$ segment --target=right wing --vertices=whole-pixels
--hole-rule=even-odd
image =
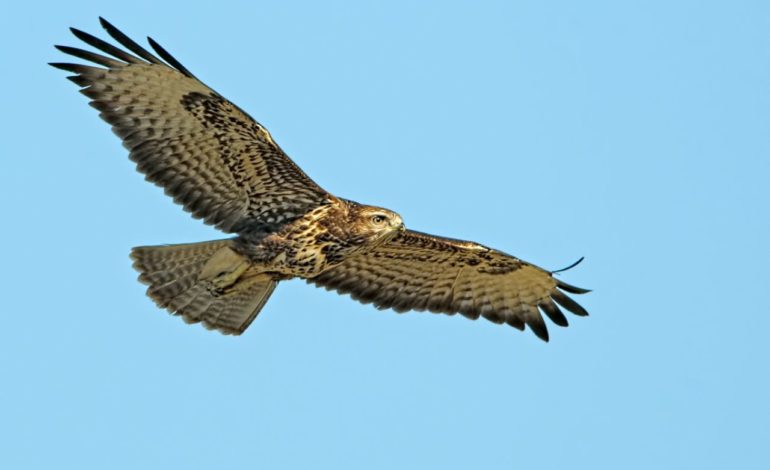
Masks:
[[[93,100],[89,103],[101,112],[100,116],[111,125],[130,152],[130,157],[148,180],[164,188],[165,192],[194,216],[226,232],[270,230],[332,200],[332,196],[317,185],[290,159],[272,139],[268,131],[235,105],[206,86],[152,39],[148,38],[150,45],[165,62],[137,44],[101,17],[100,22],[109,35],[133,54],[79,30],[71,29],[75,36],[109,56],[66,46],[55,46],[62,52],[97,64],[103,67],[66,63],[51,63],[55,67],[77,74],[68,78],[83,88],[81,92]]]
[[[557,305],[579,316],[588,316],[587,311],[564,293],[582,294],[590,291],[564,283],[554,278],[552,273],[514,257],[473,242],[451,239],[408,230],[367,252],[350,257],[344,262],[307,281],[342,294],[350,294],[352,298],[363,303],[372,303],[379,309],[391,308],[398,312],[421,311],[450,314],[459,313],[471,319],[482,317],[496,323],[506,323],[522,331],[526,325],[540,338],[548,342],[549,334],[540,310],[558,326],[568,326],[568,320]]]

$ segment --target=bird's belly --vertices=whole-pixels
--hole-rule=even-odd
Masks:
[[[291,250],[278,255],[276,261],[284,267],[285,273],[304,278],[317,276],[327,268],[327,261],[324,254],[309,248],[304,248],[297,251]]]
[[[311,237],[287,237],[271,236],[254,243],[245,239],[241,239],[241,252],[247,255],[255,265],[260,265],[261,269],[267,272],[273,272],[292,277],[309,278],[317,276],[328,269],[341,263],[349,253],[343,244],[326,241],[319,241]]]
[[[273,246],[266,250],[252,249],[249,257],[254,265],[261,265],[261,269],[267,272],[274,272],[293,277],[308,278],[317,276],[330,267],[326,256],[319,248],[306,246],[298,247],[288,244],[283,244],[279,246]]]

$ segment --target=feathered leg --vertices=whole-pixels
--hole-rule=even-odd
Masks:
[[[216,329],[226,334],[241,334],[252,322],[273,292],[278,280],[268,274],[257,272],[245,258],[232,249],[233,240],[218,240],[200,243],[142,247],[133,248],[131,254],[135,269],[140,272],[139,280],[148,285],[147,294],[157,305],[176,315],[181,315],[187,323],[202,322],[208,329]]]

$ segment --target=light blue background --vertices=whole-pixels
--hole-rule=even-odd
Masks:
[[[3,96],[0,191],[3,206],[0,353],[0,468],[402,468],[639,468],[770,468],[770,365],[768,290],[770,283],[770,8],[765,1],[417,2],[221,2],[202,3],[100,2],[7,3],[0,18]],[[261,315],[243,337],[224,337],[165,314],[146,298],[127,257],[131,246],[199,241],[222,236],[189,216],[135,172],[119,142],[62,73],[44,64],[65,59],[52,44],[79,45],[66,29],[71,25],[104,37],[96,18],[101,14],[138,41],[151,34],[204,81],[251,113],[316,181],[337,195],[398,210],[411,228],[481,242],[554,270],[586,255],[586,261],[562,279],[596,291],[579,299],[593,315],[585,319],[572,316],[569,329],[552,328],[550,345],[506,326],[434,315],[386,313],[296,281],[281,284]]]

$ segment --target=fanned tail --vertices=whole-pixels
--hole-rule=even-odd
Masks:
[[[133,248],[131,254],[135,269],[140,272],[139,280],[148,285],[147,294],[157,305],[176,315],[180,315],[188,323],[202,322],[205,327],[218,330],[225,334],[239,335],[249,326],[271,295],[278,281],[267,273],[250,273],[248,261],[232,249],[232,240],[218,240],[206,242],[187,244],[139,247]]]

